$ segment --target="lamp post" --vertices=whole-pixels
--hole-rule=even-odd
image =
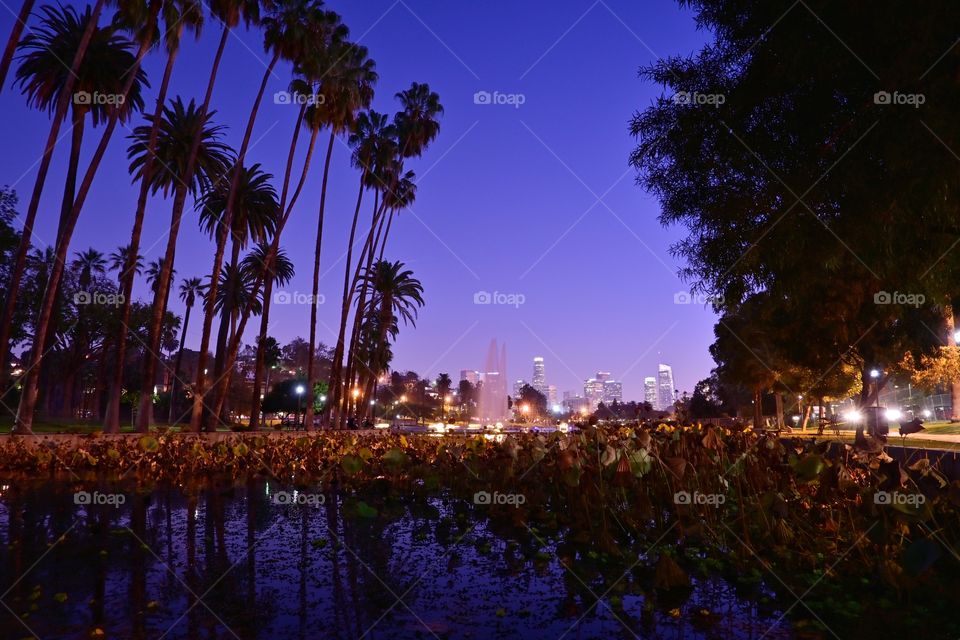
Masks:
[[[875,406],[879,408],[879,391],[878,382],[879,384],[880,371],[877,369],[872,369],[869,373],[871,379],[871,383],[873,387],[873,392],[875,396]]]
[[[443,399],[442,410],[442,421],[446,424],[446,406],[450,403],[452,399],[450,395],[445,395]]]
[[[305,387],[302,385],[298,385],[295,390],[297,395],[297,408],[295,421],[296,425],[300,425],[300,420],[301,404],[303,395],[305,391]]]

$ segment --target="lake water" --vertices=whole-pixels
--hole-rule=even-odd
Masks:
[[[792,638],[789,622],[760,588],[744,593],[720,578],[694,579],[691,589],[669,595],[649,586],[655,556],[629,549],[618,559],[573,546],[558,532],[549,535],[499,516],[493,520],[483,505],[441,494],[403,498],[372,491],[368,496],[294,490],[259,478],[239,484],[216,484],[188,490],[177,487],[147,491],[105,484],[9,482],[0,488],[0,638],[262,639],[559,638]]]

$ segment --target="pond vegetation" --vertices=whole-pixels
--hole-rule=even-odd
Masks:
[[[42,637],[161,637],[211,637],[312,637],[319,627],[332,637],[392,637],[575,637],[889,637],[890,633],[924,632],[929,637],[957,637],[960,482],[950,480],[923,459],[905,467],[881,453],[835,443],[795,442],[707,426],[677,428],[651,425],[555,434],[462,437],[417,435],[325,433],[302,437],[228,436],[219,441],[178,435],[80,439],[81,446],[10,440],[3,445],[2,572],[12,614],[3,618],[4,637],[31,637],[23,622]],[[119,506],[87,497],[121,496]]]

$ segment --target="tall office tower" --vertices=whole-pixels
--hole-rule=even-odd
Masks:
[[[656,378],[652,377],[644,377],[644,398],[646,402],[650,404],[652,408],[657,409],[659,404],[657,396],[657,385]]]
[[[469,381],[472,385],[476,386],[480,379],[480,372],[475,370],[460,370],[460,379],[461,381],[465,380]]]
[[[521,379],[517,379],[513,385],[513,395],[514,399],[518,398],[521,394],[522,389],[524,385],[526,385],[525,381]]]
[[[663,364],[658,364],[658,379],[657,384],[659,404],[657,408],[664,411],[671,410],[675,401],[674,384],[672,369],[669,365]]]
[[[603,382],[595,378],[592,378],[585,381],[584,386],[584,396],[589,403],[592,409],[596,409],[599,404],[603,401]]]
[[[545,396],[547,395],[547,388],[545,374],[544,361],[543,357],[537,357],[533,358],[533,373],[531,385],[538,391]]]
[[[614,402],[621,403],[623,398],[622,393],[622,383],[614,380],[605,380],[603,383],[603,401],[608,406]]]
[[[568,411],[575,413],[582,413],[591,410],[590,401],[586,398],[576,395],[572,395],[563,400],[563,407]]]
[[[547,397],[548,405],[551,407],[558,404],[557,387],[554,385],[547,385]]]
[[[575,392],[571,391],[563,391],[562,395],[562,399],[565,401],[576,396]]]
[[[610,379],[611,375],[610,372],[598,371],[595,378],[601,382],[605,382]]]

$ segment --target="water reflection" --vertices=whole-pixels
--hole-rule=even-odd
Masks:
[[[653,637],[676,638],[787,637],[789,630],[776,611],[764,610],[721,580],[701,581],[675,602],[665,597],[648,597],[649,562],[616,565],[578,555],[565,543],[505,519],[489,520],[483,507],[447,496],[394,496],[382,491],[359,496],[280,486],[254,477],[239,485],[212,482],[200,487],[148,491],[102,484],[81,488],[102,496],[77,505],[76,486],[68,483],[11,484],[0,500],[0,577],[6,608],[0,608],[0,637],[177,639],[254,638],[538,638]],[[122,504],[102,502],[109,495],[124,495]]]

